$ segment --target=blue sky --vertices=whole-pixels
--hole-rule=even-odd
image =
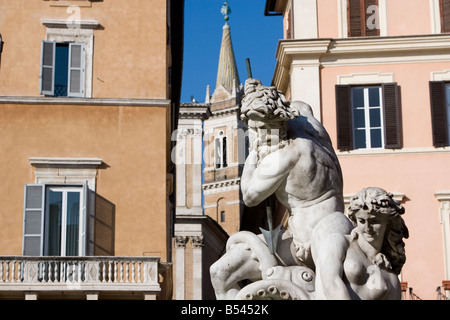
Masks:
[[[185,27],[183,75],[181,102],[191,102],[191,95],[198,102],[205,102],[206,88],[210,84],[211,95],[215,87],[224,19],[220,11],[225,0],[185,0]],[[231,10],[229,24],[231,28],[232,41],[240,79],[243,84],[247,78],[247,72],[245,59],[250,58],[253,77],[261,80],[264,85],[270,85],[272,80],[276,62],[275,56],[278,40],[282,39],[282,16],[265,16],[264,12],[266,0],[228,0]]]

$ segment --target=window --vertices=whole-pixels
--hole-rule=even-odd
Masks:
[[[353,143],[355,149],[378,148],[382,148],[384,145],[384,122],[382,118],[382,106],[381,86],[376,86],[374,87],[354,87],[351,89],[352,93],[352,106],[353,128]]]
[[[82,256],[86,254],[87,216],[87,210],[88,192],[87,184],[83,186],[56,186],[41,184],[25,185],[24,226],[23,255],[28,256]]]
[[[84,43],[75,43],[47,41],[42,41],[41,76],[40,93],[47,96],[55,96],[80,97],[84,96]]]
[[[387,83],[380,85],[361,86],[341,85],[336,86],[337,127],[338,131],[338,149],[342,151],[347,151],[355,149],[372,149],[381,148],[394,149],[401,148],[402,142],[400,122],[400,118],[399,89],[396,83]]]
[[[227,137],[223,136],[223,131],[219,131],[219,137],[215,139],[215,163],[216,169],[224,168],[227,167]]]
[[[450,0],[440,0],[440,7],[441,27],[441,32],[444,33],[450,33]]]
[[[378,0],[348,0],[347,9],[348,37],[369,36],[380,36],[380,28],[379,11]]]
[[[431,110],[432,118],[433,140],[433,145],[436,147],[442,147],[449,146],[450,128],[450,82],[438,81],[430,81],[430,88]]]

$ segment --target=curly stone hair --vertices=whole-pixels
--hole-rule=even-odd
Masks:
[[[363,189],[351,198],[348,212],[348,216],[351,221],[356,224],[356,213],[362,210],[375,214],[384,214],[388,219],[388,223],[384,237],[381,253],[385,255],[389,261],[392,269],[397,275],[400,274],[402,268],[406,260],[405,249],[405,244],[403,240],[409,237],[409,232],[401,216],[406,211],[403,207],[393,199],[393,195],[380,188],[374,188],[372,187]]]
[[[288,120],[299,117],[299,111],[290,107],[290,102],[285,97],[283,93],[273,86],[269,87],[263,86],[259,80],[250,78],[246,80],[243,99],[241,105],[241,120],[247,123],[249,119],[247,115],[248,112],[258,108],[261,113],[269,120],[287,121]]]

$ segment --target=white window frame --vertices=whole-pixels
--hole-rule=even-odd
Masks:
[[[48,234],[49,232],[49,207],[50,203],[48,202],[50,191],[58,192],[62,192],[63,198],[63,202],[61,220],[61,239],[60,248],[61,252],[59,256],[66,256],[67,232],[67,196],[68,192],[78,192],[80,195],[79,220],[78,241],[79,242],[77,256],[85,256],[86,250],[86,217],[85,202],[86,204],[85,194],[83,186],[48,185],[50,186],[45,186],[45,199],[44,230],[43,234],[44,240],[44,255],[47,255],[49,244]]]
[[[354,111],[355,107],[352,100],[352,125],[354,134],[353,135],[353,145],[355,146],[355,150],[358,149],[383,149],[385,144],[385,139],[384,116],[383,118],[384,110],[384,104],[382,90],[382,86],[376,85],[369,86],[355,86],[351,88],[353,98],[353,89],[363,89],[364,99],[364,106],[357,109],[364,110],[365,127],[363,129],[355,127]],[[371,107],[369,104],[369,88],[377,88],[379,95],[380,106],[375,106]],[[380,127],[371,127],[370,120],[370,109],[380,109]],[[355,132],[359,130],[364,130],[365,132],[366,148],[356,148],[356,136]],[[381,130],[381,147],[373,147],[372,144],[371,133],[371,129],[377,129]]]

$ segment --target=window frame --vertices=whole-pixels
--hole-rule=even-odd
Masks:
[[[76,24],[68,23],[68,19],[57,20],[59,19],[42,19],[41,22],[46,28],[46,41],[82,43],[84,44],[84,75],[82,87],[84,91],[79,97],[84,98],[92,98],[93,72],[94,38],[94,31],[101,26],[97,20],[77,20]]]
[[[86,243],[85,239],[86,231],[86,219],[87,221],[85,206],[86,208],[86,194],[85,187],[81,185],[45,185],[45,200],[44,223],[44,230],[43,234],[44,242],[43,255],[49,256],[49,247],[50,245],[49,240],[50,224],[49,226],[50,204],[49,200],[50,191],[58,192],[62,192],[62,202],[63,206],[61,212],[60,249],[60,253],[56,256],[67,256],[67,241],[68,243],[67,234],[67,197],[69,192],[78,192],[80,196],[79,204],[78,233],[77,241],[79,242],[77,256],[84,256],[86,251]]]
[[[56,78],[57,44],[68,44],[67,78],[67,96],[57,96],[60,97],[84,97],[85,67],[85,48],[83,42],[60,42],[43,40],[41,46],[41,64],[40,87],[40,94],[47,96],[54,97],[55,95]],[[46,63],[45,50],[50,44],[52,47],[52,65],[47,65]],[[45,90],[44,85],[49,81],[46,76],[44,69],[51,69],[52,71],[50,82],[52,87],[51,90]],[[79,66],[73,67],[72,63],[74,59],[74,51],[76,47],[79,47]],[[79,90],[74,92],[73,89],[74,88],[73,77],[74,72],[79,72],[78,86]]]
[[[353,139],[353,143],[354,149],[380,149],[384,148],[385,144],[385,134],[384,115],[383,117],[384,109],[384,104],[382,90],[382,85],[371,85],[369,86],[352,86],[351,89],[352,93],[351,98],[352,117]],[[378,106],[371,106],[370,103],[370,92],[369,92],[372,87],[378,89],[378,94],[380,105]],[[363,106],[356,106],[353,99],[354,95],[353,93],[357,89],[363,89]],[[381,147],[374,147],[373,144],[374,144],[371,133],[372,130],[381,130]],[[357,127],[355,119],[355,110],[363,110],[364,114],[364,127]],[[372,126],[371,123],[372,116],[370,111],[375,109],[379,109],[380,121],[380,126]],[[358,131],[364,131],[365,141],[365,147],[363,148],[356,147],[357,142],[356,133]]]
[[[72,190],[78,190],[80,193],[80,208],[79,217],[80,221],[79,236],[78,256],[85,256],[88,251],[88,241],[87,237],[89,233],[88,227],[89,211],[88,213],[89,189],[87,181],[82,185],[75,184],[71,185],[65,184],[25,184],[24,209],[23,238],[22,251],[23,256],[47,256],[48,250],[48,192],[49,188]],[[41,192],[38,198],[34,194],[34,201],[40,197],[41,204],[40,208],[34,208],[29,206],[30,202],[30,197],[29,188],[40,188]],[[35,224],[33,230],[40,229],[39,233],[31,233],[27,232],[27,227],[34,226],[27,223],[31,219],[28,219],[31,212],[40,213],[40,220],[38,221],[35,219],[30,221]],[[28,238],[39,238],[39,254],[36,250],[30,252],[30,248],[27,244]],[[61,249],[62,254],[59,256],[64,256],[65,249]],[[65,244],[64,240],[60,240]]]

